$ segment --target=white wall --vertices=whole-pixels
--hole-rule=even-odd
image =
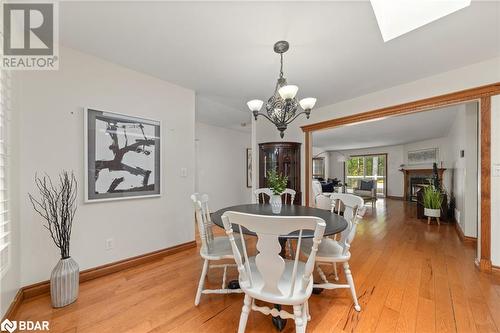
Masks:
[[[329,178],[335,179],[336,178],[342,182],[344,182],[344,162],[339,161],[339,158],[343,157],[343,154],[339,152],[335,151],[330,151],[328,155],[329,155]]]
[[[447,191],[450,191],[452,184],[451,180],[452,176],[452,172],[451,168],[453,167],[452,159],[450,155],[450,141],[448,136],[448,132],[443,134],[447,134],[441,138],[436,138],[417,142],[404,145],[404,160],[405,168],[411,169],[428,168],[432,168],[434,164],[422,164],[414,166],[408,165],[408,161],[407,157],[409,151],[422,150],[422,149],[437,148],[439,149],[438,156],[438,168],[442,167],[446,169],[443,174],[443,184],[442,184]],[[450,121],[454,121],[452,118]]]
[[[209,125],[197,122],[195,136],[197,141],[196,146],[197,182],[196,191],[202,193],[208,193],[210,200],[210,207],[212,211],[225,207],[238,204],[251,203],[251,188],[247,188],[246,179],[246,149],[251,147],[251,134],[245,132]]]
[[[477,208],[478,204],[477,199],[478,178],[477,169],[478,158],[477,115],[477,103],[471,103],[461,106],[457,116],[450,130],[449,137],[449,160],[453,174],[453,183],[451,188],[447,188],[449,192],[452,192],[455,199],[455,217],[465,236],[473,237],[477,237]],[[462,149],[465,153],[463,158],[459,155]]]
[[[491,158],[492,166],[491,189],[491,256],[493,265],[500,266],[500,177],[495,175],[494,170],[495,166],[500,166],[500,95],[492,96],[491,103],[491,131],[492,135],[491,140]]]
[[[21,237],[21,286],[48,279],[51,271],[58,260],[58,252],[41,224],[41,218],[35,214],[28,201],[27,194],[34,192],[33,177],[37,173],[46,172],[53,177],[63,169],[74,170],[79,182],[79,206],[72,234],[71,254],[79,264],[81,269],[85,269],[194,240],[194,227],[192,206],[189,197],[194,190],[194,137],[195,95],[192,91],[67,48],[61,48],[60,56],[61,62],[59,71],[25,71],[16,74],[16,89],[19,93],[19,124],[20,138],[14,149],[19,149],[19,190]],[[100,109],[155,119],[162,121],[163,191],[161,198],[140,199],[84,204],[83,199],[84,154],[83,149],[83,109],[86,105]],[[114,249],[105,252],[105,240],[109,238],[114,238]],[[181,168],[188,168],[188,177],[181,177]]]

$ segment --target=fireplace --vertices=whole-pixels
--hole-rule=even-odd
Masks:
[[[409,188],[407,189],[408,193],[408,200],[411,201],[417,201],[417,192],[421,189],[428,186],[432,181],[432,171],[431,174],[427,175],[411,175],[409,178]]]
[[[432,178],[432,168],[427,169],[400,169],[404,174],[404,200],[409,201],[416,201],[417,192],[422,188],[429,185]],[[443,174],[446,169],[440,168],[438,171],[438,176],[443,182]]]

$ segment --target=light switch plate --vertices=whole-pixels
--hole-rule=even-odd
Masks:
[[[495,177],[500,177],[500,164],[493,164],[492,172],[492,176]]]
[[[181,177],[187,177],[187,168],[181,168]]]

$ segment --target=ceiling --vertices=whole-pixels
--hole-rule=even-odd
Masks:
[[[404,144],[447,136],[456,118],[458,111],[464,104],[424,112],[420,112],[408,115],[391,117],[378,120],[365,122],[317,132],[313,132],[313,146],[325,150],[343,150],[369,148]]]
[[[266,99],[272,95],[279,68],[279,58],[272,50],[273,43],[284,38],[290,42],[290,50],[286,53],[284,70],[289,82],[299,86],[299,97],[317,96],[319,107],[495,57],[500,55],[500,4],[496,1],[475,1],[468,7],[386,43],[383,42],[371,5],[368,1],[278,2],[139,2],[78,2],[60,2],[60,39],[62,44],[194,90],[201,101],[197,103],[197,117],[214,124],[236,126],[251,119],[244,102],[254,98]]]

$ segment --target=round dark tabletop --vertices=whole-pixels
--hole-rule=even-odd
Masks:
[[[223,229],[222,215],[227,211],[232,211],[250,214],[278,216],[312,216],[321,218],[326,222],[325,236],[333,235],[343,231],[347,228],[347,222],[343,217],[326,210],[296,205],[283,205],[280,214],[273,214],[271,208],[271,204],[247,204],[223,208],[217,211],[212,214],[212,222]],[[303,238],[312,238],[314,232],[311,230],[303,230]],[[293,239],[298,237],[298,231],[282,236],[284,238],[289,238]],[[256,234],[242,227],[243,234],[254,235]],[[239,228],[235,227],[232,229],[236,232]]]

